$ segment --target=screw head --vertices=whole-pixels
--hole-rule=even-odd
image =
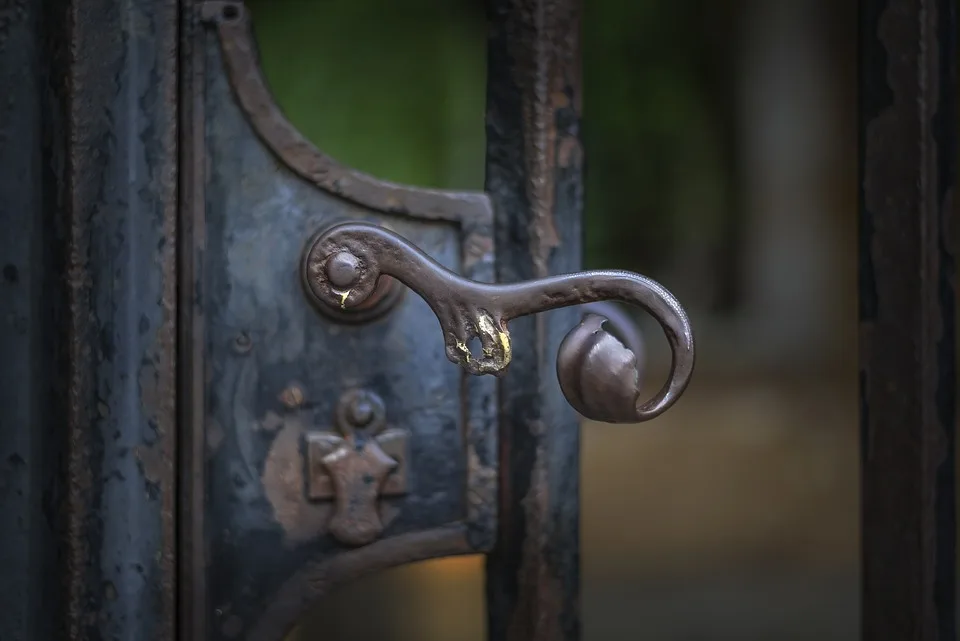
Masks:
[[[383,402],[374,392],[363,389],[353,389],[342,394],[336,408],[335,419],[338,430],[345,436],[352,436],[358,431],[362,431],[363,435],[357,442],[358,446],[362,445],[362,441],[379,433],[385,426],[385,410]]]
[[[348,288],[357,282],[360,277],[360,261],[354,254],[344,251],[331,256],[327,261],[326,270],[327,277],[332,285],[339,288]]]

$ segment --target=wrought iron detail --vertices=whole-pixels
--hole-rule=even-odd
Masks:
[[[192,196],[188,230],[203,230],[198,254],[210,270],[193,269],[197,291],[221,287],[243,301],[242,315],[224,302],[230,297],[190,295],[183,300],[196,307],[180,326],[195,332],[216,327],[244,328],[242,337],[232,333],[223,343],[198,339],[184,371],[200,372],[185,388],[205,395],[191,404],[190,433],[202,454],[206,435],[222,427],[228,436],[218,450],[194,458],[188,475],[197,509],[186,514],[191,540],[209,542],[208,548],[196,544],[189,568],[195,577],[185,624],[195,638],[271,641],[283,637],[316,599],[359,575],[410,562],[451,555],[489,552],[498,530],[498,473],[495,382],[450,371],[439,348],[426,355],[415,350],[430,312],[419,305],[405,305],[407,288],[380,278],[381,293],[343,309],[323,303],[314,307],[331,325],[319,326],[303,308],[299,283],[290,278],[290,262],[265,257],[296,255],[305,230],[319,230],[340,220],[363,220],[393,228],[473,280],[493,280],[492,203],[487,193],[425,189],[381,180],[338,162],[309,141],[285,117],[270,92],[259,63],[250,10],[241,0],[199,1],[196,32],[188,43],[193,53],[184,77],[189,91],[184,103],[198,109],[187,121],[186,147],[194,157],[186,186]],[[418,376],[449,393],[435,403],[425,387],[390,400],[391,412],[404,417],[427,402],[434,403],[422,422],[409,426],[408,456],[401,458],[381,431],[376,444],[399,465],[386,479],[374,503],[384,531],[368,544],[343,546],[330,530],[338,496],[311,499],[330,472],[321,466],[315,475],[309,468],[310,433],[325,426],[302,424],[316,406],[301,399],[305,390],[334,399],[341,390],[404,377],[409,356],[420,358]],[[291,507],[290,513],[261,512],[246,502],[245,488],[233,483],[232,466],[241,463],[254,469],[265,456],[297,470],[270,482]],[[244,243],[244,230],[256,232],[261,263],[256,269],[227,270],[223,254]],[[449,465],[430,470],[401,497],[391,498],[391,484],[420,456],[425,462],[449,457]],[[275,419],[256,416],[260,408],[278,404],[288,413],[282,434],[264,433],[253,441],[242,427],[248,418],[266,423]],[[331,534],[303,539],[294,547],[274,544],[275,537],[247,536],[245,532],[275,531],[285,543],[289,526]],[[241,622],[224,631],[217,604],[230,602]],[[286,211],[264,220],[254,213],[274,207],[278,187],[282,187]],[[243,175],[259,177],[242,196],[242,205],[233,206]],[[330,371],[313,360],[321,353],[337,368]],[[365,346],[377,344],[382,352],[365,352]],[[329,436],[343,436],[332,424]]]
[[[557,368],[559,381],[566,399],[584,418],[611,423],[634,423],[650,420],[670,408],[684,391],[693,372],[695,360],[694,340],[689,318],[676,298],[657,282],[634,273],[621,271],[589,271],[518,283],[495,285],[468,280],[446,269],[402,237],[378,226],[362,223],[343,223],[318,233],[309,240],[301,258],[301,274],[306,294],[316,302],[344,310],[363,303],[376,289],[379,277],[388,275],[405,284],[425,300],[441,322],[447,358],[473,375],[502,375],[510,364],[512,349],[508,323],[511,319],[568,306],[612,300],[639,306],[655,317],[664,331],[673,353],[669,378],[654,398],[644,401],[640,396],[636,356],[602,327],[604,318],[591,314],[567,335],[559,350]],[[473,340],[479,340],[479,351],[470,349]]]
[[[317,148],[288,121],[273,99],[257,58],[249,11],[241,0],[207,0],[200,5],[200,19],[216,27],[225,71],[237,102],[260,141],[299,177],[329,193],[375,211],[415,217],[428,220],[467,221],[487,221],[492,215],[488,198],[483,192],[464,192],[407,186],[379,179],[341,164]]]
[[[335,509],[327,530],[342,543],[353,546],[365,545],[379,538],[384,527],[378,511],[379,497],[400,496],[407,493],[407,453],[409,433],[401,429],[387,429],[384,403],[377,395],[365,390],[352,390],[341,397],[336,410],[335,425],[340,435],[327,431],[308,433],[306,440],[308,498],[315,500],[335,500]]]

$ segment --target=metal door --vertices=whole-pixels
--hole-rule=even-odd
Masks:
[[[19,511],[30,537],[11,531],[17,577],[27,586],[6,602],[5,635],[25,639],[281,639],[308,606],[337,586],[370,572],[416,560],[475,552],[488,554],[490,636],[505,639],[578,638],[578,419],[575,411],[611,422],[652,419],[678,399],[693,370],[693,340],[687,317],[672,295],[653,281],[623,272],[576,273],[580,257],[582,172],[577,5],[572,2],[490,3],[487,187],[484,193],[455,193],[390,184],[340,165],[305,140],[276,107],[261,75],[248,10],[241,1],[123,3],[96,1],[14,7],[16,53],[3,61],[24,61],[30,77],[15,115],[26,119],[15,135],[31,151],[25,185],[9,189],[31,215],[18,218],[28,242],[7,244],[24,320],[11,364],[33,363],[33,372],[4,369],[8,388],[24,394],[6,442],[31,470]],[[675,368],[660,394],[650,401],[638,396],[635,357],[577,305],[615,298],[647,308],[662,322],[675,353]],[[59,616],[35,616],[40,603]]]
[[[278,639],[326,592],[365,573],[411,561],[467,553],[490,553],[489,592],[492,638],[572,638],[578,635],[577,455],[577,416],[564,400],[555,376],[557,351],[566,394],[579,410],[609,421],[650,419],[668,407],[685,386],[692,367],[692,338],[686,316],[669,292],[639,276],[594,272],[548,280],[549,275],[576,271],[579,263],[582,152],[578,136],[577,8],[571,3],[538,8],[531,16],[511,4],[492,5],[486,193],[455,193],[389,184],[340,165],[305,140],[276,107],[261,75],[247,7],[238,2],[204,2],[186,63],[191,114],[183,134],[184,246],[193,249],[183,264],[181,367],[194,376],[181,378],[182,422],[192,459],[185,469],[182,572],[192,578],[181,611],[184,637]],[[617,297],[652,308],[678,351],[675,374],[650,405],[637,398],[633,357],[589,319],[565,339],[580,319],[575,308],[543,320],[533,313]],[[494,288],[477,282],[524,283]]]

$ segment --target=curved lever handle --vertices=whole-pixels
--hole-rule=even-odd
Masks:
[[[621,271],[590,271],[511,284],[495,285],[470,281],[447,270],[405,239],[378,226],[364,223],[344,223],[321,231],[310,239],[301,258],[301,274],[307,294],[320,302],[343,310],[360,304],[374,292],[380,275],[389,275],[419,294],[436,314],[443,331],[447,357],[473,375],[502,374],[510,364],[512,349],[507,323],[514,318],[577,304],[614,300],[637,305],[653,315],[662,326],[673,353],[669,378],[656,396],[646,402],[640,398],[636,356],[602,328],[603,317],[590,314],[563,339],[558,356],[558,377],[563,393],[572,406],[586,418],[609,423],[633,423],[649,420],[668,410],[684,391],[693,372],[695,360],[693,333],[687,315],[675,297],[655,281],[633,273]],[[478,357],[471,353],[468,342],[478,337],[483,354]]]

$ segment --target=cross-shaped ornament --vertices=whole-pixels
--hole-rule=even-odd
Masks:
[[[369,544],[380,536],[384,528],[379,509],[379,497],[384,496],[398,496],[407,493],[408,432],[401,429],[386,429],[384,404],[376,395],[365,390],[352,390],[341,396],[335,415],[335,426],[340,435],[330,432],[313,432],[306,435],[308,472],[307,479],[307,495],[312,500],[335,500],[334,513],[328,525],[328,531],[342,543],[355,546]]]

